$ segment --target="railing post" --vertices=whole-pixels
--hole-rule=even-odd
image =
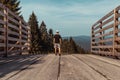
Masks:
[[[5,45],[4,49],[5,51],[4,57],[7,57],[8,55],[8,16],[7,18],[8,14],[8,10],[5,6],[4,9],[4,15],[5,13],[4,20],[5,24],[4,25],[5,32],[4,33],[5,38],[4,41]]]
[[[100,35],[99,40],[100,38],[99,42],[100,40],[99,45],[100,46],[103,45],[103,42],[101,42],[103,39],[103,37],[101,37],[103,33],[103,31],[100,31]],[[102,30],[102,20],[100,23],[100,30]],[[101,48],[99,47],[99,54],[101,54]]]
[[[22,38],[22,23],[20,18],[19,23],[19,42],[20,48],[21,52],[20,50],[20,55],[22,55],[22,42],[21,44]]]
[[[115,7],[114,12],[114,25],[113,36],[114,34],[113,39],[113,55],[116,56],[117,55],[116,52],[115,46],[118,45],[116,41],[116,39],[118,36],[118,23],[117,25],[118,19],[118,15],[117,17],[118,14],[118,12]]]
[[[91,54],[93,52],[93,48],[92,45],[93,47],[93,42],[95,42],[95,40],[93,40],[93,37],[95,37],[94,32],[94,27],[92,27],[91,36]]]
[[[27,39],[28,43],[28,49],[27,47],[28,51],[30,51],[30,47],[31,37],[31,30],[29,26],[27,26],[28,28],[28,41]]]

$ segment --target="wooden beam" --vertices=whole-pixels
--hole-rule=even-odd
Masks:
[[[1,20],[0,18],[0,23],[3,24],[5,24],[4,20]]]
[[[11,34],[19,36],[19,33],[9,30],[8,29],[8,34]]]
[[[8,20],[12,21],[13,22],[18,25],[19,25],[19,22],[13,18],[9,16],[8,15]]]
[[[19,31],[19,28],[16,26],[10,23],[8,23],[8,26],[15,29]]]
[[[102,26],[103,24],[103,26],[113,21],[114,21],[114,17],[112,17],[103,22]]]
[[[6,30],[4,28],[0,28],[0,31],[3,32]]]
[[[0,47],[5,47],[5,43],[0,43]]]
[[[8,37],[8,40],[13,41],[19,41],[19,39],[17,38],[12,37]]]
[[[4,12],[0,11],[0,15],[4,17],[5,16]]]
[[[28,34],[27,31],[26,31],[22,29],[22,32],[26,34]]]
[[[19,20],[20,20],[20,17],[19,17],[10,10],[8,8],[8,13],[10,14]]]
[[[108,42],[113,41],[113,38],[109,38],[109,39],[102,40],[99,42]]]

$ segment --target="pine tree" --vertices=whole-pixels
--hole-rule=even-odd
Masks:
[[[16,14],[19,15],[20,15],[21,11],[20,12],[21,7],[19,7],[20,3],[20,1],[16,0],[0,0],[0,4],[1,2],[3,4]]]
[[[69,54],[69,40],[68,39],[64,39],[62,42],[62,49],[61,49],[63,53],[65,53]]]
[[[74,41],[72,37],[71,36],[69,41],[70,45],[70,52],[73,53],[77,53],[78,52],[76,43]]]
[[[67,54],[71,54],[72,52],[72,54],[77,53],[83,53],[84,55],[85,51],[85,50],[75,43],[75,42],[71,36],[69,39],[64,39],[62,42],[62,52]]]
[[[33,53],[37,53],[40,52],[41,48],[40,41],[41,43],[41,39],[40,35],[41,37],[38,27],[38,23],[36,15],[35,16],[34,11],[30,16],[29,21],[30,22],[28,22],[31,29],[31,51],[29,52]]]
[[[50,45],[49,44],[49,38],[47,30],[46,25],[43,20],[40,26],[40,29],[39,29],[41,33],[42,43],[42,51],[44,52],[48,52],[49,50]]]
[[[53,43],[53,30],[51,29],[49,29],[48,33],[49,31],[49,48],[50,46],[49,51],[52,52],[53,52],[54,47],[52,46],[54,46]]]

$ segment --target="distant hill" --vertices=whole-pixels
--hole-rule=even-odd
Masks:
[[[88,51],[90,51],[90,36],[74,36],[72,37],[76,43],[77,44],[83,48]],[[66,39],[70,37],[68,37],[63,37],[63,39]]]

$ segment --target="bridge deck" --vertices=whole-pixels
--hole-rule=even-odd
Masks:
[[[47,55],[42,55],[24,56],[18,57],[5,59],[6,60],[0,60],[0,80],[120,80],[120,60],[113,59],[99,56],[93,55],[78,55],[80,54],[72,55],[62,55],[61,57],[53,55],[54,54],[51,54]]]

